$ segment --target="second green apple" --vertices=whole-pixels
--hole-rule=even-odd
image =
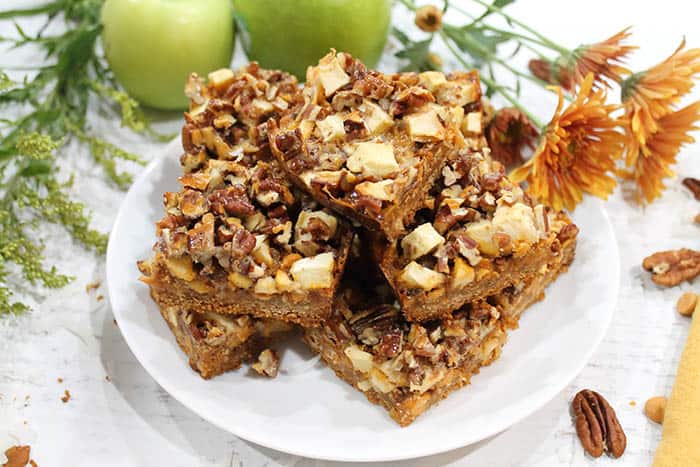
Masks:
[[[258,61],[262,67],[286,70],[304,80],[307,66],[315,63],[332,48],[352,54],[371,67],[376,65],[382,53],[389,30],[392,0],[234,0],[235,14],[239,29],[239,34],[249,59]]]

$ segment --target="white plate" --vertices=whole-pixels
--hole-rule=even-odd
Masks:
[[[474,378],[471,385],[455,393],[420,417],[408,428],[401,428],[390,419],[383,409],[368,402],[363,395],[339,379],[299,343],[292,341],[283,355],[281,373],[275,380],[267,380],[252,376],[244,369],[205,381],[193,372],[150,298],[147,287],[138,281],[137,260],[147,258],[154,242],[154,222],[162,216],[162,193],[178,189],[180,143],[175,141],[166,148],[164,155],[151,163],[137,179],[125,197],[111,233],[107,255],[107,280],[111,305],[125,339],[135,356],[158,383],[181,403],[212,423],[240,437],[264,446],[293,454],[330,460],[355,461],[381,461],[405,459],[435,454],[467,445],[501,432],[543,406],[565,387],[583,367],[606,332],[616,305],[619,282],[619,256],[613,231],[600,201],[589,199],[579,206],[573,217],[581,230],[576,260],[570,269],[547,290],[547,299],[526,311],[518,330],[512,332],[500,358]]]

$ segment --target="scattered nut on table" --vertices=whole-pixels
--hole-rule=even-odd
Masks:
[[[594,457],[599,457],[605,452],[618,459],[624,452],[626,447],[626,436],[618,420],[614,410],[606,400],[597,392],[590,390],[582,390],[573,398],[572,405],[575,425],[578,436],[585,451]]]
[[[692,316],[693,313],[698,303],[698,295],[692,292],[684,292],[680,297],[677,302],[676,306],[678,313],[684,316]]]
[[[663,423],[667,398],[663,396],[656,396],[649,399],[645,404],[644,411],[647,417],[651,420],[659,424]]]
[[[690,281],[700,274],[700,252],[693,250],[684,248],[682,249],[657,252],[649,256],[644,259],[642,265],[644,269],[652,273],[652,281],[659,285],[670,287],[675,286],[685,281]]]

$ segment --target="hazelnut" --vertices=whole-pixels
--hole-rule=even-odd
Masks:
[[[663,396],[657,396],[649,399],[645,404],[644,411],[647,417],[651,420],[655,422],[660,424],[663,422],[667,400],[667,398]]]
[[[692,292],[686,292],[681,295],[676,304],[676,308],[679,313],[684,316],[693,316],[694,311],[698,304],[698,295]]]

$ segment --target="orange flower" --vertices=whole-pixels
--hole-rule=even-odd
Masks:
[[[650,135],[642,147],[634,137],[629,143],[627,156],[628,164],[632,166],[630,176],[637,185],[637,194],[639,199],[649,203],[659,196],[666,187],[662,179],[675,175],[670,166],[676,162],[676,156],[683,144],[696,141],[689,133],[700,128],[694,124],[700,119],[700,100],[679,110],[666,114],[656,121],[657,131]],[[629,134],[633,136],[632,127],[628,124],[626,128]],[[633,165],[628,162],[634,160]]]
[[[629,70],[622,66],[625,57],[637,47],[621,44],[624,40],[632,35],[627,28],[601,42],[591,44],[581,45],[565,56],[561,56],[552,62],[540,59],[530,60],[529,67],[533,75],[547,82],[560,85],[568,91],[572,91],[576,85],[581,84],[589,72],[593,73],[597,84],[610,88],[609,81],[620,82],[623,74],[629,74]]]
[[[529,194],[557,210],[564,208],[571,210],[582,200],[584,192],[606,199],[617,183],[613,177],[617,160],[621,157],[624,147],[625,137],[617,129],[621,122],[610,116],[619,106],[604,103],[607,95],[603,89],[593,89],[594,75],[590,72],[583,81],[576,99],[563,109],[563,97],[561,88],[555,88],[559,96],[558,106],[552,119],[549,123],[533,158],[511,173],[511,178],[518,182],[527,180]]]
[[[625,111],[625,118],[629,123],[625,128],[628,140],[626,163],[631,169],[631,176],[637,183],[640,193],[640,198],[648,202],[654,201],[665,187],[662,183],[662,179],[673,174],[669,166],[675,161],[675,157],[683,142],[692,140],[688,133],[694,129],[693,125],[699,118],[692,105],[676,112],[674,108],[681,98],[691,90],[694,84],[693,80],[700,71],[700,49],[683,50],[686,41],[683,41],[674,53],[661,63],[643,72],[632,74],[622,82],[622,100]],[[672,134],[660,135],[670,128],[674,128]],[[675,137],[676,141],[669,139]]]
[[[486,135],[493,158],[510,168],[520,165],[523,161],[522,151],[525,146],[535,150],[535,142],[539,133],[536,127],[525,114],[516,108],[509,107],[498,110],[486,129]]]

